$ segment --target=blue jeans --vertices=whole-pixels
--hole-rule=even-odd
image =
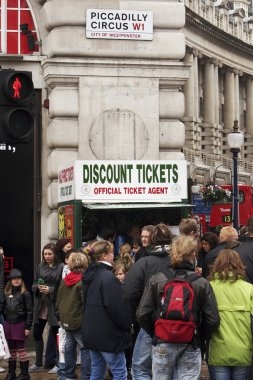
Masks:
[[[162,343],[158,343],[152,350],[152,364],[153,380],[197,380],[199,377],[201,369],[201,353],[199,348],[195,349],[189,344]]]
[[[91,358],[92,364],[92,370],[90,380],[104,380],[106,371],[106,366],[108,364],[113,376],[113,380],[127,380],[127,375],[125,355],[123,351],[118,353],[103,352],[97,351],[90,351]]]
[[[235,367],[229,366],[209,366],[209,371],[210,379],[213,380],[246,380],[248,374],[249,368],[250,367],[234,366]]]
[[[152,341],[151,337],[147,334],[145,330],[140,329],[135,343],[132,360],[132,372],[133,380],[151,380],[152,376]]]
[[[81,329],[76,330],[66,330],[65,354],[65,362],[64,369],[61,362],[60,369],[58,372],[59,378],[60,380],[71,379],[75,379],[76,377],[75,371],[76,367],[77,355],[77,344],[79,344],[81,351],[81,380],[89,380],[91,371],[91,363],[90,352],[81,348],[83,347]]]

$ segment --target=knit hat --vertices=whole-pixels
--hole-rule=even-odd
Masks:
[[[56,244],[56,247],[57,251],[61,251],[66,244],[70,243],[70,239],[64,238],[60,239],[59,239]]]
[[[15,268],[11,270],[9,274],[9,279],[20,278],[24,277],[22,276],[22,272],[18,269]]]

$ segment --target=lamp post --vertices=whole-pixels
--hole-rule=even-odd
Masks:
[[[230,167],[226,165],[222,164],[216,167],[214,172],[213,179],[214,187],[216,184],[216,176],[218,169],[222,167],[222,168],[226,167],[229,170],[230,174],[230,183],[232,186],[232,171]]]
[[[232,218],[233,226],[238,232],[239,228],[239,211],[238,207],[239,203],[238,194],[238,155],[242,146],[244,141],[244,137],[242,133],[239,131],[238,122],[237,120],[234,120],[233,132],[228,134],[227,137],[228,144],[232,153],[233,157],[233,197]]]

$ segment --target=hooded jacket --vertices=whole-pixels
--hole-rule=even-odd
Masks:
[[[148,256],[144,257],[139,260],[131,267],[126,276],[125,282],[123,286],[124,292],[124,296],[127,303],[131,306],[133,315],[134,316],[140,301],[146,285],[150,277],[156,273],[160,272],[164,273],[169,276],[171,272],[170,265],[170,261],[169,252],[172,246],[168,245],[159,245],[146,252]]]
[[[122,287],[120,283],[112,272],[112,267],[104,263],[92,263],[84,274],[83,279],[84,295],[85,299],[83,321],[82,333],[84,348],[96,351],[100,351],[117,353],[125,350],[130,344],[131,315],[130,310],[123,300]]]
[[[57,296],[56,307],[59,313],[60,322],[62,327],[66,330],[76,330],[81,328],[82,322],[83,300],[83,294],[81,278],[82,278],[82,273],[78,273],[70,272],[61,282],[58,291]]]
[[[218,330],[213,333],[209,346],[208,364],[214,366],[250,366],[252,359],[252,336],[251,315],[253,308],[253,286],[242,279],[234,281],[232,272],[226,281],[221,281],[217,274],[211,283],[217,302],[221,323]]]

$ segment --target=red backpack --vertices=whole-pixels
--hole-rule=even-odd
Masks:
[[[160,318],[155,323],[155,331],[156,337],[166,342],[175,343],[191,343],[196,332],[196,324],[193,319],[196,314],[196,296],[191,283],[200,277],[199,273],[194,273],[182,278],[175,278],[167,282],[163,289],[161,301]]]

